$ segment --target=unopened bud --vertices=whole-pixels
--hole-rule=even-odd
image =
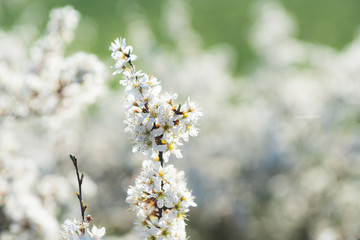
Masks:
[[[69,155],[74,164],[74,166],[77,162],[77,160],[75,156],[71,154]]]
[[[88,216],[85,216],[85,220],[88,224],[89,223],[93,220],[93,217],[90,215],[86,215]]]
[[[80,183],[82,183],[84,178],[84,173],[82,173],[81,176]]]

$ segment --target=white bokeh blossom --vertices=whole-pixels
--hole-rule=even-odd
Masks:
[[[56,138],[49,138],[50,132],[55,135],[64,123],[64,119],[70,118],[79,113],[79,110],[92,103],[104,92],[106,73],[104,65],[94,55],[78,52],[69,56],[65,56],[66,47],[72,40],[81,15],[69,5],[51,11],[49,20],[45,33],[34,43],[29,43],[15,32],[0,32],[0,44],[3,48],[0,52],[0,239],[11,240],[59,239],[59,224],[57,219],[67,205],[70,187],[70,182],[48,166],[55,165],[54,156],[50,155],[53,159],[47,159],[48,167],[35,157],[26,156],[26,149],[31,148],[31,144],[26,144],[26,138],[33,142],[37,139],[31,135],[30,118],[40,120],[42,127],[46,130],[52,129],[41,134],[51,151]],[[98,237],[102,233],[94,228],[91,236]],[[44,148],[39,148],[40,155],[46,155]]]
[[[0,54],[0,120],[8,117],[23,118],[31,116],[40,116],[43,118],[47,118],[50,125],[59,126],[62,119],[71,117],[83,107],[88,104],[92,104],[105,90],[104,85],[106,74],[104,65],[93,55],[81,52],[76,53],[68,57],[64,55],[67,46],[72,40],[80,18],[80,14],[70,6],[52,10],[45,34],[39,39],[27,51],[26,43],[17,39],[18,38],[10,33],[0,32],[0,44],[4,47]]]
[[[0,235],[0,239],[13,240],[18,239],[22,240],[39,239],[57,239],[58,235],[58,223],[56,218],[56,214],[59,209],[58,205],[62,205],[69,200],[65,195],[69,194],[68,182],[63,178],[55,174],[49,174],[42,176],[34,164],[32,159],[28,159],[18,156],[20,145],[12,132],[6,129],[0,129],[0,224],[1,228]],[[50,182],[51,188],[46,187]]]

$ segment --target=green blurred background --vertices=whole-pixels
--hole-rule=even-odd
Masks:
[[[75,7],[82,15],[82,21],[71,49],[77,51],[81,50],[94,53],[104,60],[109,58],[107,47],[114,38],[120,36],[126,36],[126,26],[134,17],[134,13],[144,15],[155,34],[155,36],[160,43],[171,46],[171,42],[162,31],[163,24],[160,17],[165,0],[33,0],[29,1],[25,0],[1,0],[0,25],[2,29],[11,29],[14,24],[24,22],[34,24],[43,30],[48,17],[48,12],[52,8],[69,4]],[[191,15],[192,24],[203,40],[204,47],[208,48],[219,43],[225,43],[231,45],[236,52],[236,64],[233,73],[240,74],[249,72],[256,61],[256,57],[248,43],[247,35],[254,19],[252,10],[254,1],[248,0],[229,0],[225,1],[215,0],[199,0],[195,1],[187,1]],[[310,42],[323,44],[340,49],[352,40],[360,24],[360,0],[320,0],[316,1],[308,0],[282,0],[281,2],[298,23],[297,37]],[[90,30],[88,26],[93,26]],[[87,23],[85,28],[84,21]]]

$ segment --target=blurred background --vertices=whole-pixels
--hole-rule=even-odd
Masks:
[[[108,239],[137,239],[137,235],[132,231],[133,219],[125,202],[127,188],[139,173],[143,155],[131,153],[131,144],[124,133],[122,101],[124,89],[117,83],[121,78],[110,75],[112,62],[108,46],[117,36],[125,37],[138,57],[136,67],[156,76],[161,82],[165,91],[178,93],[181,101],[189,96],[201,105],[204,113],[200,126],[201,134],[182,147],[184,159],[175,159],[171,162],[179,169],[184,170],[198,206],[190,210],[187,231],[191,239],[264,239],[324,240],[355,239],[360,236],[360,78],[360,2],[355,0],[342,1],[248,0],[209,1],[169,0],[109,0],[105,1],[85,0],[0,0],[0,62],[8,64],[11,55],[15,71],[25,58],[31,55],[31,45],[45,33],[51,9],[68,5],[80,12],[81,18],[73,40],[64,51],[64,56],[71,56],[79,51],[95,54],[104,64],[103,83],[105,87],[101,95],[70,114],[65,110],[66,119],[53,126],[54,118],[40,114],[20,117],[0,115],[0,199],[0,239],[57,239],[45,234],[42,228],[57,230],[46,226],[52,221],[57,224],[80,213],[75,195],[76,187],[75,175],[68,153],[76,155],[80,162],[80,169],[86,173],[84,197],[96,224],[106,226]],[[22,204],[11,206],[6,184],[16,182],[15,178],[26,179],[26,191],[23,182],[15,186],[21,193],[30,192]],[[35,219],[33,215],[43,216],[34,210],[18,213],[6,209],[32,208],[28,202],[29,195],[36,195],[37,204],[49,212],[50,221]],[[7,162],[11,157],[27,167],[14,175]],[[15,81],[14,75],[2,74],[0,67],[0,90],[10,81]],[[7,47],[5,40],[11,35],[12,48]],[[25,178],[31,169],[37,174]],[[18,49],[23,55],[11,51]]]

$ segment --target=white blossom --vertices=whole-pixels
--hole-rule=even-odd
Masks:
[[[183,172],[178,172],[173,165],[163,166],[169,161],[171,154],[181,159],[183,155],[179,147],[192,136],[197,136],[198,130],[195,126],[201,114],[198,105],[189,100],[184,104],[175,104],[177,94],[161,93],[160,83],[156,77],[136,70],[133,63],[132,46],[126,46],[125,39],[120,38],[110,45],[111,55],[115,61],[116,74],[123,72],[125,79],[119,82],[124,85],[126,98],[125,105],[126,126],[125,131],[134,144],[133,151],[145,153],[151,160],[143,161],[143,169],[140,175],[136,180],[136,185],[129,188],[127,201],[136,217],[135,228],[139,233],[142,239],[186,239],[185,224],[186,214],[191,206],[195,206],[191,192],[187,189]]]
[[[116,38],[109,48],[112,52],[111,57],[116,60],[115,65],[112,67],[116,69],[113,74],[113,75],[120,74],[126,67],[126,63],[133,61],[137,58],[135,54],[134,56],[132,53],[133,48],[130,46],[126,46],[126,40],[123,38]]]
[[[104,235],[105,235],[105,231],[106,231],[104,227],[98,228],[94,225],[93,226],[90,232],[89,227],[89,222],[85,221],[82,223],[80,220],[76,219],[66,219],[63,224],[62,227],[63,229],[62,234],[62,238],[60,239],[67,240],[101,240]]]

